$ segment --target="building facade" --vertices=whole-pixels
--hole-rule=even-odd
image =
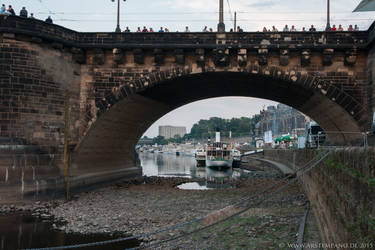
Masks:
[[[280,104],[276,106],[268,106],[267,109],[260,112],[261,117],[255,128],[255,136],[263,136],[265,131],[272,131],[272,135],[277,136],[288,133],[293,133],[293,130],[299,129],[305,127],[306,119],[309,119],[305,115],[294,109],[286,105]]]
[[[159,136],[163,136],[166,139],[174,138],[177,136],[183,137],[186,133],[186,127],[170,126],[159,126]]]

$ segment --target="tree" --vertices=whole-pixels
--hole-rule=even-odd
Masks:
[[[158,136],[154,138],[153,139],[153,144],[163,145],[167,145],[168,144],[168,140],[167,140],[162,136]]]
[[[194,124],[192,128],[190,133],[186,137],[190,139],[204,139],[209,137],[214,138],[215,134],[216,128],[220,129],[222,136],[228,137],[231,130],[232,134],[232,137],[249,136],[254,131],[256,123],[259,121],[259,115],[256,115],[251,118],[246,117],[227,119],[220,118],[216,117],[212,117],[208,120],[201,120]]]

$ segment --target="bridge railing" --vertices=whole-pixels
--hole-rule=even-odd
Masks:
[[[107,45],[117,46],[122,44],[132,46],[140,45],[163,44],[173,44],[175,49],[180,45],[198,45],[221,46],[218,42],[223,37],[214,32],[164,32],[140,33],[90,32],[77,32],[55,24],[50,24],[40,20],[24,18],[16,16],[3,16],[0,16],[0,33],[13,33],[37,37],[52,41],[60,42],[70,46],[85,47]],[[263,47],[279,49],[283,46],[290,49],[300,49],[304,46],[315,48],[325,47],[340,48],[363,48],[367,47],[369,31],[358,31],[356,32],[253,32],[227,32],[224,37],[225,43],[221,45],[224,46],[237,45],[242,48],[249,48],[258,49],[260,44]]]
[[[331,147],[337,148],[344,147],[363,147],[374,146],[369,143],[369,139],[373,134],[370,132],[354,132],[346,131],[348,132],[340,131],[327,131],[323,132],[319,132],[318,134],[312,136],[306,140],[306,147],[310,148]],[[340,142],[341,143],[336,143],[338,137]]]
[[[16,16],[10,16],[2,15],[0,18],[0,32],[4,33],[8,32],[11,33],[15,32],[20,33],[26,35],[38,37],[42,37],[48,40],[61,40],[61,42],[79,42],[80,36],[78,32],[74,31],[58,25],[52,24],[47,23],[41,20],[36,19],[24,18]]]

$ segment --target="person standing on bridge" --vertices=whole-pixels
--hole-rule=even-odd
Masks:
[[[148,32],[147,28],[145,27],[147,26],[144,26],[142,31],[143,33]]]
[[[286,24],[284,28],[283,27],[283,32],[289,32],[289,28],[287,24]]]
[[[14,10],[10,4],[7,11],[10,13],[10,14],[15,16],[16,15]]]
[[[164,32],[163,27],[160,27],[160,30],[157,32]]]
[[[126,27],[126,30],[125,28],[124,32],[129,33],[130,31],[129,27]]]
[[[53,20],[52,20],[51,16],[47,16],[49,17],[45,20],[46,23],[53,24]]]
[[[190,32],[189,27],[187,25],[185,28],[185,32]]]
[[[22,7],[21,11],[20,12],[20,17],[28,18],[26,17],[28,17],[28,13],[25,7]]]
[[[202,31],[203,32],[208,32],[207,26],[206,25]]]
[[[0,11],[1,16],[2,15],[6,15],[7,13],[6,12],[6,8],[5,4],[2,4]]]

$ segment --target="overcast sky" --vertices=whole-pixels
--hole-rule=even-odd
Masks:
[[[187,24],[192,31],[201,31],[204,25],[215,29],[217,25],[219,0],[129,0],[125,2],[121,0],[121,29],[128,25],[133,31],[139,26],[153,27],[155,30],[161,26],[167,27],[172,31],[183,31]],[[269,29],[273,24],[280,30],[285,24],[294,25],[299,29],[303,26],[308,27],[312,24],[321,29],[325,28],[326,18],[326,0],[224,0],[225,14],[225,21],[227,29],[233,27],[233,13],[237,11],[238,24],[247,31],[254,31],[261,30],[265,26]],[[117,3],[110,0],[11,0],[1,1],[7,5],[11,4],[18,14],[23,5],[38,18],[44,19],[50,14],[56,23],[78,31],[111,31],[115,29]],[[357,24],[363,29],[367,29],[373,19],[374,12],[351,13],[361,0],[333,0],[331,4],[331,23],[343,24],[345,28],[349,24]],[[228,1],[230,6],[229,10]]]
[[[121,28],[124,29],[127,25],[133,32],[139,26],[145,26],[157,29],[162,26],[167,28],[171,31],[183,31],[185,26],[189,26],[191,31],[201,31],[205,25],[215,30],[217,26],[219,0],[129,0],[125,2],[121,1]],[[309,27],[312,23],[319,30],[325,29],[326,21],[326,0],[224,0],[226,30],[233,28],[233,13],[237,11],[237,23],[246,31],[255,31],[262,30],[264,26],[270,29],[274,24],[280,31],[285,24],[294,25],[300,30],[302,26]],[[117,3],[107,0],[16,0],[1,2],[7,5],[12,4],[18,15],[20,8],[24,5],[29,12],[33,12],[36,18],[43,19],[50,15],[55,23],[77,31],[96,32],[101,31],[105,32],[114,31],[116,24],[116,13]],[[192,125],[200,119],[207,119],[213,116],[226,118],[246,116],[248,117],[259,112],[263,105],[271,105],[276,103],[261,99],[238,97],[228,97],[226,98],[215,98],[189,104],[169,113],[158,121],[146,132],[147,136],[157,136],[159,125],[173,125],[186,126],[189,132]],[[374,20],[374,12],[351,13],[353,9],[358,5],[361,0],[333,0],[331,4],[331,24],[342,24],[345,29],[350,24],[358,24],[361,29],[367,29]]]

